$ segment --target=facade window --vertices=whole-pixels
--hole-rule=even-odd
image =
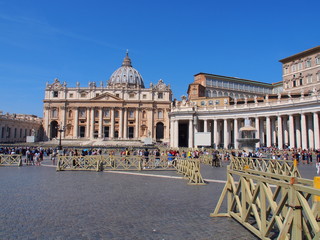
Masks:
[[[204,106],[205,105],[205,101],[201,101],[201,106]]]
[[[293,87],[296,87],[296,82],[297,81],[293,80]]]
[[[294,72],[296,71],[296,65],[294,63],[291,67],[291,71]]]
[[[213,105],[213,101],[211,100],[209,100],[208,104],[211,105]]]
[[[7,127],[7,138],[10,138],[11,136],[11,128]]]
[[[110,110],[109,109],[105,109],[104,112],[104,116],[108,118],[110,117]]]
[[[73,96],[73,93],[70,93],[69,96],[69,98],[73,98],[74,94]]]
[[[52,118],[57,118],[58,116],[58,111],[55,107],[53,110],[52,108]]]
[[[303,85],[303,79],[302,78],[299,80],[299,84],[300,86]]]
[[[97,109],[95,110],[94,111],[94,117],[97,118],[99,117],[99,110]]]
[[[58,91],[53,91],[53,97],[56,98],[58,97]]]
[[[163,112],[164,111],[160,110],[158,112],[158,119],[162,119],[163,117]]]
[[[302,63],[300,61],[298,64],[298,70],[302,70]]]
[[[113,113],[115,114],[115,118],[119,118],[119,111],[117,110]]]
[[[307,83],[312,83],[312,75],[308,75],[307,78]]]
[[[320,63],[320,56],[317,56],[315,60],[316,64],[319,65]]]
[[[143,99],[146,99],[147,97],[146,93],[145,95],[144,93],[142,96]]]
[[[319,71],[316,75],[317,76],[317,80],[319,83],[320,79],[320,73]]]
[[[117,95],[115,96],[119,98],[120,95],[119,94],[115,94]]]
[[[84,108],[80,108],[79,111],[79,117],[81,118],[85,118],[86,116],[86,110]]]
[[[24,133],[24,137],[28,136],[27,135],[27,129],[25,129]]]
[[[129,110],[129,118],[134,118],[134,110]]]
[[[80,94],[81,98],[85,98],[86,97],[86,93],[81,93],[81,96]]]
[[[134,98],[135,96],[135,94],[134,93],[130,93],[129,96],[129,98]]]
[[[311,60],[309,59],[305,61],[307,62],[305,63],[306,67],[307,68],[311,67]]]
[[[216,100],[215,103],[217,105],[221,104],[220,103],[220,100]]]
[[[143,111],[142,113],[142,117],[144,120],[147,116],[146,111]]]
[[[14,131],[14,138],[18,137],[17,136],[17,128],[15,128]]]
[[[69,118],[72,118],[72,110],[69,110],[68,115]]]
[[[21,139],[22,137],[22,129],[20,129],[20,135],[19,133]]]
[[[97,93],[96,92],[95,97],[98,97],[99,95],[99,93]]]
[[[163,99],[163,93],[158,93],[158,99]]]

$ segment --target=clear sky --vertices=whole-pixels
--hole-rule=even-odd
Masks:
[[[33,114],[42,116],[44,90],[47,82],[53,83],[54,78],[59,78],[60,82],[66,81],[69,87],[75,87],[77,81],[83,86],[88,86],[88,82],[106,83],[110,76],[121,64],[128,48],[133,65],[141,74],[147,87],[161,79],[172,87],[174,98],[180,99],[181,95],[186,95],[188,84],[193,82],[193,75],[202,72],[241,78],[271,83],[281,81],[281,65],[279,60],[310,48],[320,45],[320,11],[320,0],[253,0],[249,1],[243,0],[164,0],[160,1],[144,0],[53,0],[0,0],[0,108],[3,112]]]

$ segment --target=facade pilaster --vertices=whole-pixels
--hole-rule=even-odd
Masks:
[[[123,119],[124,117],[123,128],[123,138],[126,139],[128,138],[128,109],[126,108],[124,108]]]
[[[116,109],[112,108],[110,110],[110,122],[111,120],[110,128],[110,132],[109,130],[110,134],[109,137],[110,139],[114,139],[114,130],[115,120],[115,116],[114,112],[115,110]]]
[[[103,108],[99,108],[99,125],[98,134],[98,138],[103,138]]]
[[[90,121],[91,121],[90,126],[90,139],[94,139],[94,133],[95,117],[95,108],[93,108],[92,107],[91,112],[90,116],[91,114]]]
[[[77,106],[74,110],[74,127],[73,131],[74,129],[73,137],[77,139],[79,136],[78,131],[79,127],[78,123],[79,125],[79,117],[78,110]]]
[[[86,121],[86,138],[88,138],[89,140],[90,136],[90,113],[91,109],[89,108],[87,108],[86,111],[87,118]]]
[[[122,139],[123,137],[123,110],[121,107],[119,110],[119,138]]]
[[[139,130],[140,126],[139,113],[139,108],[136,108],[136,124],[135,129],[136,127],[135,132],[135,138],[138,139],[139,139]]]
[[[276,145],[277,140],[276,137],[277,137],[276,132],[276,120],[275,118],[271,118],[270,120],[271,124],[271,145]]]

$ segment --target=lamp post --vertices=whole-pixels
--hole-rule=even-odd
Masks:
[[[62,127],[62,123],[59,127],[58,125],[59,138],[59,142],[58,149],[61,150],[62,150],[62,146],[61,142],[62,132],[66,131],[65,130],[65,126]]]

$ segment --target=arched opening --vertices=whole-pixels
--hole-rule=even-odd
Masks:
[[[159,140],[164,138],[164,124],[162,122],[158,122],[156,125],[156,139]]]
[[[51,140],[53,138],[57,138],[58,134],[58,122],[56,121],[52,121],[50,124],[50,136]]]

